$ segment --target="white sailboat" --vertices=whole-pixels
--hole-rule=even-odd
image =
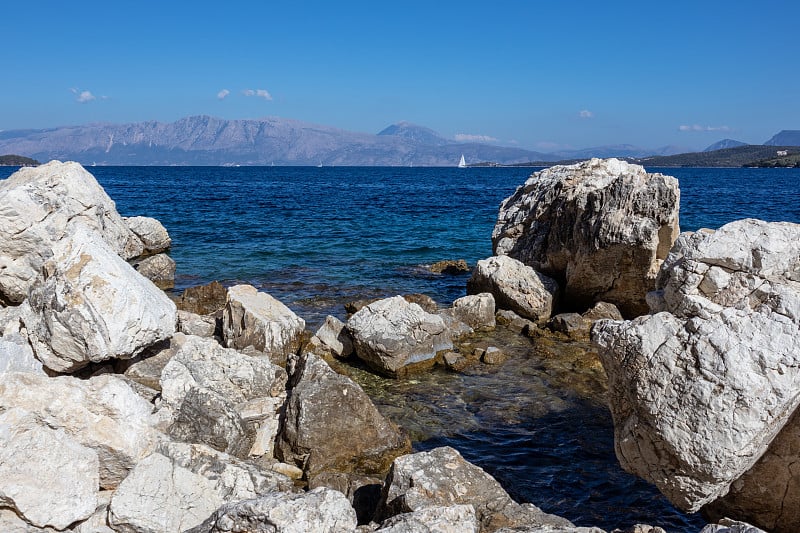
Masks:
[[[458,164],[458,168],[466,168],[467,165],[466,164],[465,159],[463,153]]]

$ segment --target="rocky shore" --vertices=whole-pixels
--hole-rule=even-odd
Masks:
[[[175,302],[164,293],[174,275],[168,232],[156,219],[122,216],[91,174],[74,162],[21,169],[0,186],[0,531],[186,532],[602,532],[514,501],[496,480],[448,446],[413,454],[408,432],[384,416],[357,383],[338,370],[356,362],[377,374],[401,380],[439,365],[455,372],[504,363],[509,356],[501,343],[486,344],[485,333],[499,327],[535,339],[593,340],[608,376],[610,406],[616,429],[616,452],[623,467],[655,484],[674,504],[688,511],[702,510],[713,522],[702,533],[737,532],[782,531],[797,530],[796,425],[800,292],[800,225],[744,220],[713,230],[678,235],[678,181],[617,160],[593,161],[537,172],[502,205],[493,237],[495,255],[476,265],[465,296],[444,309],[419,294],[356,304],[346,322],[330,316],[315,333],[285,304],[249,285],[211,285],[187,291]],[[464,271],[461,262],[442,262],[439,271]],[[659,533],[659,527],[639,525],[625,531]]]

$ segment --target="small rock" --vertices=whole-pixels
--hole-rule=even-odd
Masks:
[[[578,313],[563,313],[554,316],[548,322],[548,327],[553,331],[562,333],[573,339],[584,339],[588,340],[591,327],[591,322]]]
[[[453,371],[459,372],[463,370],[469,366],[470,362],[467,358],[460,354],[455,352],[448,352],[444,354],[443,359],[446,368]]]
[[[194,313],[200,315],[209,315],[220,312],[224,309],[227,299],[227,291],[218,281],[214,281],[206,285],[186,288],[176,303],[178,309]]]
[[[489,293],[481,293],[474,295],[469,295],[458,299],[453,302],[452,309],[454,317],[463,322],[475,330],[484,331],[494,329],[496,324],[495,311],[495,301],[493,296]]]
[[[435,262],[429,266],[429,270],[434,273],[449,275],[456,275],[470,272],[468,264],[463,258],[458,260],[446,260]]]
[[[507,358],[506,354],[498,348],[493,346],[488,346],[481,356],[481,360],[486,364],[492,365],[496,365],[504,362]]]
[[[174,288],[176,265],[174,260],[166,254],[160,253],[133,262],[132,265],[136,271],[153,282],[158,287],[163,290]]]
[[[384,533],[478,533],[479,525],[473,505],[452,505],[450,506],[435,506],[425,507],[413,512],[400,514],[386,520],[376,531]]]
[[[348,357],[354,353],[353,343],[349,333],[346,329],[345,324],[335,317],[328,315],[323,325],[316,331],[315,336],[324,347],[333,355],[340,358],[344,358]]]
[[[593,307],[582,314],[582,317],[593,322],[601,319],[622,320],[623,316],[617,307],[613,304],[606,302],[598,302]]]
[[[425,294],[413,293],[404,295],[402,296],[408,302],[417,304],[427,313],[435,314],[439,309],[437,302]]]
[[[145,254],[159,254],[169,249],[171,245],[171,239],[167,231],[159,220],[150,217],[139,216],[135,217],[128,217],[123,219],[127,226],[139,239],[142,243]]]
[[[177,325],[177,330],[187,335],[191,335],[208,338],[213,337],[216,331],[217,326],[217,322],[214,317],[206,315],[199,315],[186,311],[178,310],[177,315],[178,322]]]

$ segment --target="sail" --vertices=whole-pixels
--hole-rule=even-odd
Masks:
[[[462,154],[459,162],[458,165],[459,168],[465,168],[466,166],[464,155]]]

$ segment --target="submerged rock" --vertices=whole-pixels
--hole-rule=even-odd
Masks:
[[[434,273],[440,274],[453,275],[468,273],[470,270],[467,263],[463,258],[458,260],[444,260],[433,263],[429,266],[429,270]]]
[[[77,223],[97,231],[113,252],[125,259],[136,257],[143,252],[143,244],[129,229],[116,210],[115,204],[102,189],[93,176],[77,163],[53,161],[35,168],[22,168],[0,183],[0,248],[0,302],[21,303],[27,296],[28,289],[46,261],[52,257],[52,249]]]
[[[410,440],[399,428],[380,414],[364,391],[350,379],[335,372],[322,360],[314,354],[306,353],[291,362],[293,366],[289,392],[282,425],[277,441],[277,455],[282,461],[302,467],[309,479],[323,472],[337,472],[384,475],[395,456],[410,452]]]
[[[742,476],[762,457],[800,403],[796,385],[800,371],[800,225],[746,220],[729,223],[716,231],[681,235],[663,266],[658,281],[659,292],[648,298],[659,313],[626,322],[602,321],[595,325],[592,335],[609,378],[609,399],[614,420],[616,453],[624,468],[654,483],[675,505],[691,512],[727,494],[733,482],[745,500],[753,495],[742,486],[748,480]],[[786,506],[797,504],[796,495],[785,501],[787,484],[764,482],[760,487],[776,491],[758,497],[765,507],[758,515],[779,515]],[[789,471],[797,456],[778,453],[771,458],[782,464],[763,471],[768,476],[777,470]],[[800,525],[786,516],[781,524],[789,530]],[[737,503],[729,502],[728,510],[737,508]]]
[[[613,303],[628,317],[648,312],[645,294],[654,288],[658,268],[678,236],[679,192],[677,179],[660,174],[647,174],[643,167],[614,159],[593,159],[574,165],[552,167],[535,173],[511,196],[502,203],[492,237],[494,254],[510,256],[563,283],[565,300],[573,307],[584,309],[601,300]]]
[[[467,285],[467,290],[469,294],[492,293],[498,308],[510,310],[525,318],[540,322],[547,320],[551,315],[558,292],[558,285],[556,281],[539,273],[517,260],[507,256],[495,256],[478,262]]]
[[[444,350],[451,350],[453,346],[450,332],[441,316],[425,312],[419,305],[407,302],[403,297],[398,296],[376,301],[361,309],[348,320],[347,328],[353,338],[356,355],[378,372],[393,377],[422,366],[433,366],[437,352]]]

